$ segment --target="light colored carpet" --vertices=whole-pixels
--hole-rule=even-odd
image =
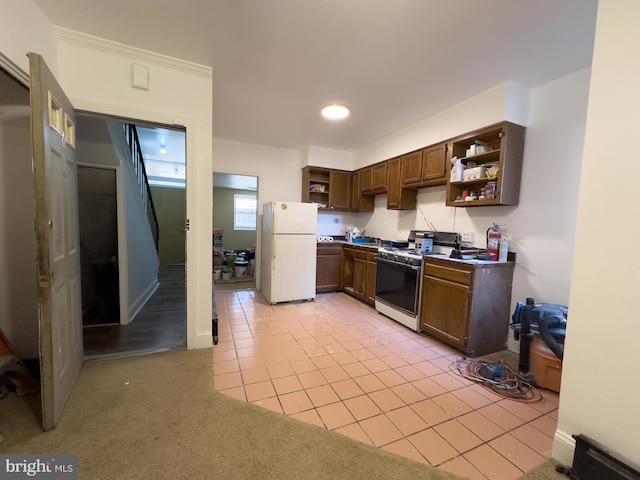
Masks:
[[[373,480],[454,479],[458,477],[377,449],[333,432],[216,393],[213,388],[212,349],[174,351],[87,363],[83,367],[60,424],[53,432],[43,433],[39,425],[39,396],[17,397],[12,395],[0,401],[0,433],[6,438],[0,445],[0,453],[66,453],[79,455],[79,479],[143,479],[276,479],[280,480],[323,479]],[[567,479],[554,471],[555,463],[548,462],[522,478],[528,480]]]

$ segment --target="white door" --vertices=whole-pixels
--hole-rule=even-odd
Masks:
[[[29,53],[31,82],[30,89],[33,170],[34,174],[36,210],[35,216],[37,251],[39,330],[42,406],[42,422],[45,431],[53,429],[59,421],[82,364],[83,354],[77,186],[77,168],[75,154],[75,115],[73,107],[49,70],[41,56]]]

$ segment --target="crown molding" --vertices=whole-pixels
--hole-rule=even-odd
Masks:
[[[0,51],[0,68],[4,69],[12,76],[17,80],[27,87],[31,86],[30,85],[30,77],[28,73],[23,70],[9,58]]]
[[[97,37],[58,26],[54,26],[54,35],[57,41],[78,45],[93,50],[105,52],[114,55],[148,63],[196,75],[207,78],[212,78],[212,68],[204,65],[194,63],[157,53]]]

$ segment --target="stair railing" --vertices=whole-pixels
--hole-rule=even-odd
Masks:
[[[126,139],[132,155],[132,160],[142,198],[144,208],[145,208],[153,236],[156,249],[158,252],[159,238],[159,225],[152,197],[143,157],[137,132],[135,125],[125,123],[124,127]]]

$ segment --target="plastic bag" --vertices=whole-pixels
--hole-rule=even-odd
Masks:
[[[463,172],[464,168],[462,164],[461,159],[459,159],[455,155],[451,160],[453,166],[450,173],[450,182],[458,182],[463,180]]]

